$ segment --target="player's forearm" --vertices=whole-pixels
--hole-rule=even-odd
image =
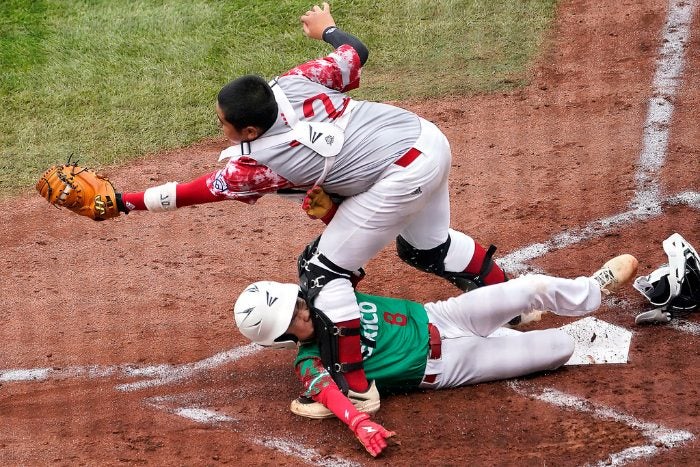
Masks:
[[[332,45],[336,49],[342,45],[347,44],[354,48],[360,59],[361,65],[365,64],[368,58],[369,52],[364,43],[357,37],[342,30],[335,26],[330,26],[323,31],[322,38],[324,41]]]
[[[355,415],[359,414],[352,403],[342,392],[324,367],[319,356],[309,355],[305,357],[298,357],[298,361],[295,364],[295,371],[305,390],[303,396],[310,397],[315,401],[321,403],[334,413],[337,417],[349,425]]]
[[[191,182],[179,184],[172,182],[162,185],[150,188],[144,192],[121,193],[121,200],[123,207],[126,211],[137,210],[164,211],[197,204],[201,204],[223,200],[228,198],[222,196],[218,196],[212,193],[207,186],[206,180],[210,175],[205,175]]]
[[[348,426],[369,453],[375,457],[380,454],[387,445],[386,439],[395,435],[395,433],[387,430],[384,427],[373,421],[368,413],[358,411],[351,402],[340,390],[334,382],[332,384],[324,387],[320,393],[313,397],[314,400],[321,403],[329,409],[342,421]]]
[[[311,396],[315,401],[321,403],[334,413],[342,421],[349,426],[355,417],[361,413],[354,406],[348,397],[345,396],[335,383],[333,383],[323,388],[317,395]]]

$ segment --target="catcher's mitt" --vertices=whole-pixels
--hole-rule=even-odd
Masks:
[[[64,165],[56,165],[48,169],[41,177],[36,185],[37,191],[52,205],[64,207],[80,215],[85,216],[97,221],[118,217],[120,213],[118,206],[117,195],[111,182],[106,178],[98,174],[93,170],[69,163]]]

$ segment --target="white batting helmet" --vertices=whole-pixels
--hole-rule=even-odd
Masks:
[[[259,281],[248,286],[237,299],[233,310],[235,322],[241,333],[253,342],[265,346],[277,348],[285,348],[295,346],[295,340],[284,334],[291,322],[296,303],[300,290],[298,285],[266,281]]]

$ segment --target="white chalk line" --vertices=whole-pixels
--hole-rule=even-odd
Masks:
[[[192,405],[179,405],[187,401],[189,396],[173,395],[171,396],[157,396],[144,399],[147,405],[201,424],[217,427],[224,427],[228,424],[238,424],[239,420],[234,417],[224,414],[219,411]],[[264,438],[250,438],[250,442],[282,453],[300,460],[307,464],[332,467],[357,467],[364,465],[336,456],[324,456],[315,449],[305,447],[297,441],[276,437],[266,437]],[[171,407],[174,403],[176,407]]]
[[[116,389],[122,391],[132,391],[175,383],[190,378],[196,374],[205,371],[213,369],[224,364],[230,363],[245,357],[256,353],[264,348],[260,346],[252,343],[245,346],[239,347],[223,352],[218,353],[211,357],[191,363],[181,365],[172,367],[163,367],[156,378],[129,383],[120,384],[116,386]]]
[[[557,233],[551,239],[544,242],[531,244],[514,251],[498,259],[497,263],[509,272],[521,274],[527,272],[543,272],[527,263],[532,260],[543,256],[551,252],[558,250],[595,238],[600,237],[620,228],[661,215],[663,205],[687,205],[696,209],[700,209],[700,192],[689,191],[672,196],[661,202],[654,202],[653,207],[643,206],[591,222],[581,228],[568,230]]]
[[[262,440],[255,440],[256,443],[266,447],[300,459],[311,465],[316,465],[332,467],[358,467],[364,465],[346,459],[338,458],[331,456],[327,457],[323,456],[317,451],[313,449],[304,447],[296,442],[278,438],[270,438]]]
[[[182,407],[174,409],[173,413],[180,416],[200,423],[207,424],[229,422],[233,422],[238,421],[231,417],[219,413],[213,410],[194,407]]]
[[[200,372],[210,370],[254,354],[264,348],[255,344],[244,345],[195,362],[181,365],[159,365],[140,368],[130,364],[124,365],[101,366],[97,365],[55,368],[12,369],[0,371],[0,382],[39,382],[49,380],[60,380],[72,378],[101,378],[112,377],[116,375],[128,377],[154,377],[146,380],[116,385],[115,389],[122,391],[132,391],[175,383],[189,378]],[[237,423],[239,419],[215,410],[193,405],[180,405],[170,406],[175,402],[184,402],[184,396],[156,396],[147,398],[143,401],[150,407],[176,415],[201,424],[216,426]],[[299,442],[280,438],[268,438],[262,439],[252,438],[251,442],[296,458],[308,464],[332,467],[353,467],[362,465],[345,459],[333,456],[327,457],[322,455],[316,450],[302,446]]]
[[[0,381],[5,383],[12,382],[56,380],[85,377],[86,378],[96,378],[109,377],[119,374],[126,376],[146,376],[154,372],[158,372],[162,366],[154,367],[137,368],[128,364],[125,365],[99,366],[101,365],[38,368],[22,369],[12,369],[0,370]]]
[[[691,322],[679,319],[674,319],[667,325],[674,329],[682,332],[696,336],[700,336],[700,325],[696,323]]]
[[[565,247],[607,234],[616,229],[663,214],[663,202],[671,204],[686,204],[700,210],[700,192],[685,192],[671,197],[664,201],[660,197],[658,174],[665,161],[668,144],[676,91],[680,84],[685,60],[685,47],[689,40],[693,15],[698,6],[698,0],[670,0],[669,11],[662,33],[663,37],[652,84],[652,97],[649,102],[643,133],[642,148],[637,169],[635,173],[636,190],[628,211],[592,222],[577,230],[564,231],[556,234],[546,242],[528,245],[501,258],[497,262],[506,269],[515,273],[530,272],[542,272],[528,265],[528,261]]]
[[[177,402],[182,396],[157,396],[148,398],[143,401],[149,406],[202,424],[213,425],[218,425],[226,423],[235,423],[240,421],[236,418],[219,412],[219,411],[192,405],[188,405],[171,407],[172,402]]]
[[[685,47],[688,42],[693,15],[697,5],[697,0],[682,1],[673,0],[669,1],[669,11],[663,31],[663,38],[653,82],[653,96],[649,102],[643,136],[643,148],[640,159],[640,166],[635,175],[638,189],[633,205],[642,206],[653,201],[658,194],[657,174],[665,161],[669,139],[672,116],[674,108],[673,104],[677,89],[681,83],[681,78],[685,63]]]
[[[129,377],[144,377],[151,378],[134,382],[119,384],[115,388],[121,391],[131,391],[176,383],[189,378],[201,372],[209,370],[254,354],[264,348],[255,344],[250,344],[225,351],[195,362],[179,365],[169,365],[165,364],[152,366],[140,367],[133,364],[102,366],[98,365],[82,366],[21,369],[10,369],[0,370],[0,382],[6,383],[15,382],[37,382],[49,380],[59,380],[73,378],[104,378],[116,376]]]
[[[652,457],[658,453],[662,447],[668,449],[680,446],[695,438],[692,433],[682,430],[674,430],[655,423],[642,421],[630,415],[594,402],[564,393],[552,388],[538,388],[533,385],[517,381],[509,381],[507,385],[520,395],[542,401],[563,409],[574,410],[578,412],[589,414],[598,419],[615,421],[641,432],[649,444],[629,447],[619,452],[609,454],[608,458],[597,462],[593,464],[602,467],[607,465],[620,466],[636,460]]]

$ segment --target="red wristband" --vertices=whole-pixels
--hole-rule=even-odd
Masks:
[[[333,202],[331,207],[328,211],[321,219],[324,224],[328,225],[334,216],[337,210],[339,205]]]

